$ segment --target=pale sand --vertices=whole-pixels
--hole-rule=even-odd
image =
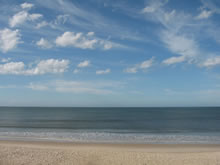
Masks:
[[[93,144],[69,143],[47,142],[34,142],[4,141],[0,141],[0,165],[220,165],[220,145],[162,145],[146,144],[142,145],[124,144]]]

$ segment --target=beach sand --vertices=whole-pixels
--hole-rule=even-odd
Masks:
[[[169,144],[165,145],[159,144],[108,144],[76,143],[42,142],[20,141],[0,141],[0,165],[220,165],[220,145],[195,145]]]

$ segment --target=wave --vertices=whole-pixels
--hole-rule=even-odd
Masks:
[[[220,133],[214,133],[210,134],[206,133],[195,134],[189,133],[172,134],[150,133],[124,132],[114,132],[110,130],[104,130],[100,131],[94,130],[76,130],[72,131],[68,130],[56,130],[34,129],[8,129],[0,128],[0,140],[22,140],[49,141],[72,142],[84,142],[107,143],[133,143],[138,144],[136,143],[151,144],[220,144]]]

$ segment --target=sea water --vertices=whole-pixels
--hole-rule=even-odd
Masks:
[[[48,107],[0,107],[0,139],[8,140],[12,139],[23,140],[44,140],[57,141],[80,142],[96,142],[119,143],[135,143],[180,144],[184,143],[195,144],[220,144],[220,108],[216,107],[199,107],[183,108],[177,107],[167,108],[80,108]]]

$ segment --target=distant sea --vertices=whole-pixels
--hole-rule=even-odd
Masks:
[[[180,144],[184,143],[193,144],[220,144],[220,107],[214,107],[172,108],[72,108],[50,107],[0,107],[0,139],[5,140],[45,140],[71,142],[96,142],[119,143],[127,143],[174,144]]]

